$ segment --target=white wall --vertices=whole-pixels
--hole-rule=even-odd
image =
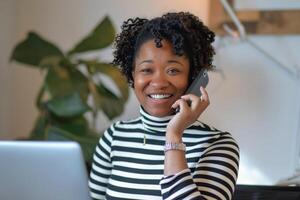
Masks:
[[[239,183],[250,183],[273,184],[293,173],[296,165],[299,148],[300,135],[299,131],[300,115],[300,76],[296,77],[297,69],[300,70],[300,59],[298,54],[300,42],[300,36],[250,36],[250,39],[289,68],[295,75],[291,76],[283,70],[276,64],[246,42],[229,43],[227,39],[222,42],[224,45],[219,49],[215,62],[217,68],[223,70],[224,78],[218,73],[211,73],[211,81],[208,87],[211,98],[211,105],[203,117],[204,121],[212,122],[216,127],[230,131],[238,141],[241,149],[241,159]]]
[[[0,138],[2,133],[9,133],[11,125],[10,120],[10,100],[12,95],[10,81],[11,81],[12,73],[11,68],[8,63],[9,56],[12,46],[14,36],[15,18],[15,1],[1,0],[0,3],[0,23],[1,27],[0,34],[0,90],[1,94],[0,101]]]
[[[242,42],[230,45],[226,45],[220,49],[216,58],[216,65],[223,70],[225,78],[216,73],[210,73],[211,80],[208,89],[212,104],[200,119],[220,129],[230,131],[235,137],[241,146],[241,167],[239,179],[239,183],[273,184],[280,179],[291,174],[295,166],[295,158],[297,142],[296,135],[299,130],[299,96],[299,80],[294,79],[281,70],[273,63],[246,43]],[[42,75],[34,69],[24,67],[17,64],[7,65],[7,58],[14,44],[24,38],[29,30],[37,31],[44,37],[58,44],[64,50],[68,49],[97,24],[104,15],[109,14],[118,29],[123,21],[129,17],[136,16],[143,16],[147,17],[160,15],[166,11],[187,10],[201,17],[205,22],[207,14],[207,0],[175,0],[127,0],[85,0],[54,0],[50,1],[30,0],[0,0],[0,22],[4,24],[4,29],[0,33],[0,87],[1,91],[0,112],[0,138],[12,138],[27,135],[32,126],[37,113],[33,103],[42,79]],[[299,68],[299,58],[296,54],[299,50],[300,41],[299,36],[274,37],[270,36],[251,38],[292,69],[296,64]],[[124,114],[115,120],[133,118],[138,114],[138,102],[132,94]],[[98,128],[104,130],[110,123],[103,116],[99,118]],[[112,60],[111,50],[109,49],[99,55],[102,59]]]
[[[283,0],[285,1],[279,0],[235,0],[234,3],[235,8],[239,10],[257,10],[255,9],[262,10],[295,10],[300,8],[300,3],[299,1],[291,0]]]

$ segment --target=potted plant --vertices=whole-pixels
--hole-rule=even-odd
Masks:
[[[64,52],[54,44],[46,40],[34,32],[29,32],[26,39],[17,44],[11,55],[11,61],[15,61],[37,69],[43,71],[44,79],[36,98],[36,106],[39,112],[38,116],[28,139],[33,140],[71,140],[79,142],[81,146],[87,163],[91,163],[93,153],[99,138],[99,134],[96,134],[96,122],[99,112],[103,112],[110,120],[118,116],[122,113],[129,94],[129,89],[126,81],[117,68],[112,64],[95,59],[85,59],[83,56],[85,52],[98,51],[111,45],[115,36],[115,30],[109,17],[105,17],[88,35],[81,40],[68,51]],[[107,76],[112,80],[119,92],[116,94],[101,78],[101,74]],[[86,120],[87,113],[91,114],[93,120]]]

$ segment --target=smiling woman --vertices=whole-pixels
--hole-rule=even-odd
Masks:
[[[189,65],[189,60],[185,55],[179,56],[173,53],[172,44],[164,39],[162,42],[162,47],[158,48],[156,46],[154,40],[149,40],[142,45],[135,59],[135,64],[133,72],[133,84],[135,93],[143,108],[151,115],[162,117],[172,114],[172,106],[174,102],[182,96],[188,85]]]
[[[201,98],[192,94],[184,94],[188,87],[202,69],[212,69],[212,59],[214,52],[211,44],[214,40],[214,34],[193,14],[180,12],[182,13],[168,13],[160,17],[149,20],[137,18],[128,20],[123,23],[122,31],[117,37],[115,42],[114,63],[120,66],[121,70],[134,90],[140,104],[140,112],[141,116],[136,119],[116,122],[105,132],[96,149],[89,183],[93,199],[143,199],[147,200],[164,199],[176,200],[205,199],[231,199],[233,194],[237,178],[239,162],[239,147],[229,133],[220,131],[197,120],[209,104],[209,96],[203,87],[199,88],[202,94]],[[180,107],[180,111],[176,113],[176,107]]]

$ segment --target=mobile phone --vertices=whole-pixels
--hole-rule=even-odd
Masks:
[[[204,87],[204,89],[207,85],[209,81],[209,76],[208,78],[207,70],[201,70],[199,74],[197,76],[193,81],[186,91],[185,94],[193,94],[199,97],[202,95],[200,90],[200,86]],[[179,112],[180,107],[177,107],[175,111],[176,113]],[[190,102],[187,103],[190,105]]]
[[[201,96],[200,86],[204,87],[204,89],[207,85],[209,81],[209,76],[208,78],[207,70],[202,70],[198,75],[193,81],[189,87],[186,91],[185,94],[193,94],[199,97]]]

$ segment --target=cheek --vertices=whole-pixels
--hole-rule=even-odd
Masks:
[[[139,89],[143,87],[145,85],[144,81],[145,82],[143,79],[137,77],[137,78],[134,79],[134,86],[135,88],[139,88]]]
[[[189,84],[189,82],[187,78],[183,78],[179,81],[177,81],[177,88],[184,91],[188,88]]]
[[[187,82],[186,84],[183,84],[178,87],[178,88],[181,92],[182,94],[183,95],[186,90],[187,90],[188,86]]]
[[[135,92],[137,95],[142,93],[146,85],[146,80],[142,78],[139,78],[137,75],[135,78],[134,76],[133,88]]]

